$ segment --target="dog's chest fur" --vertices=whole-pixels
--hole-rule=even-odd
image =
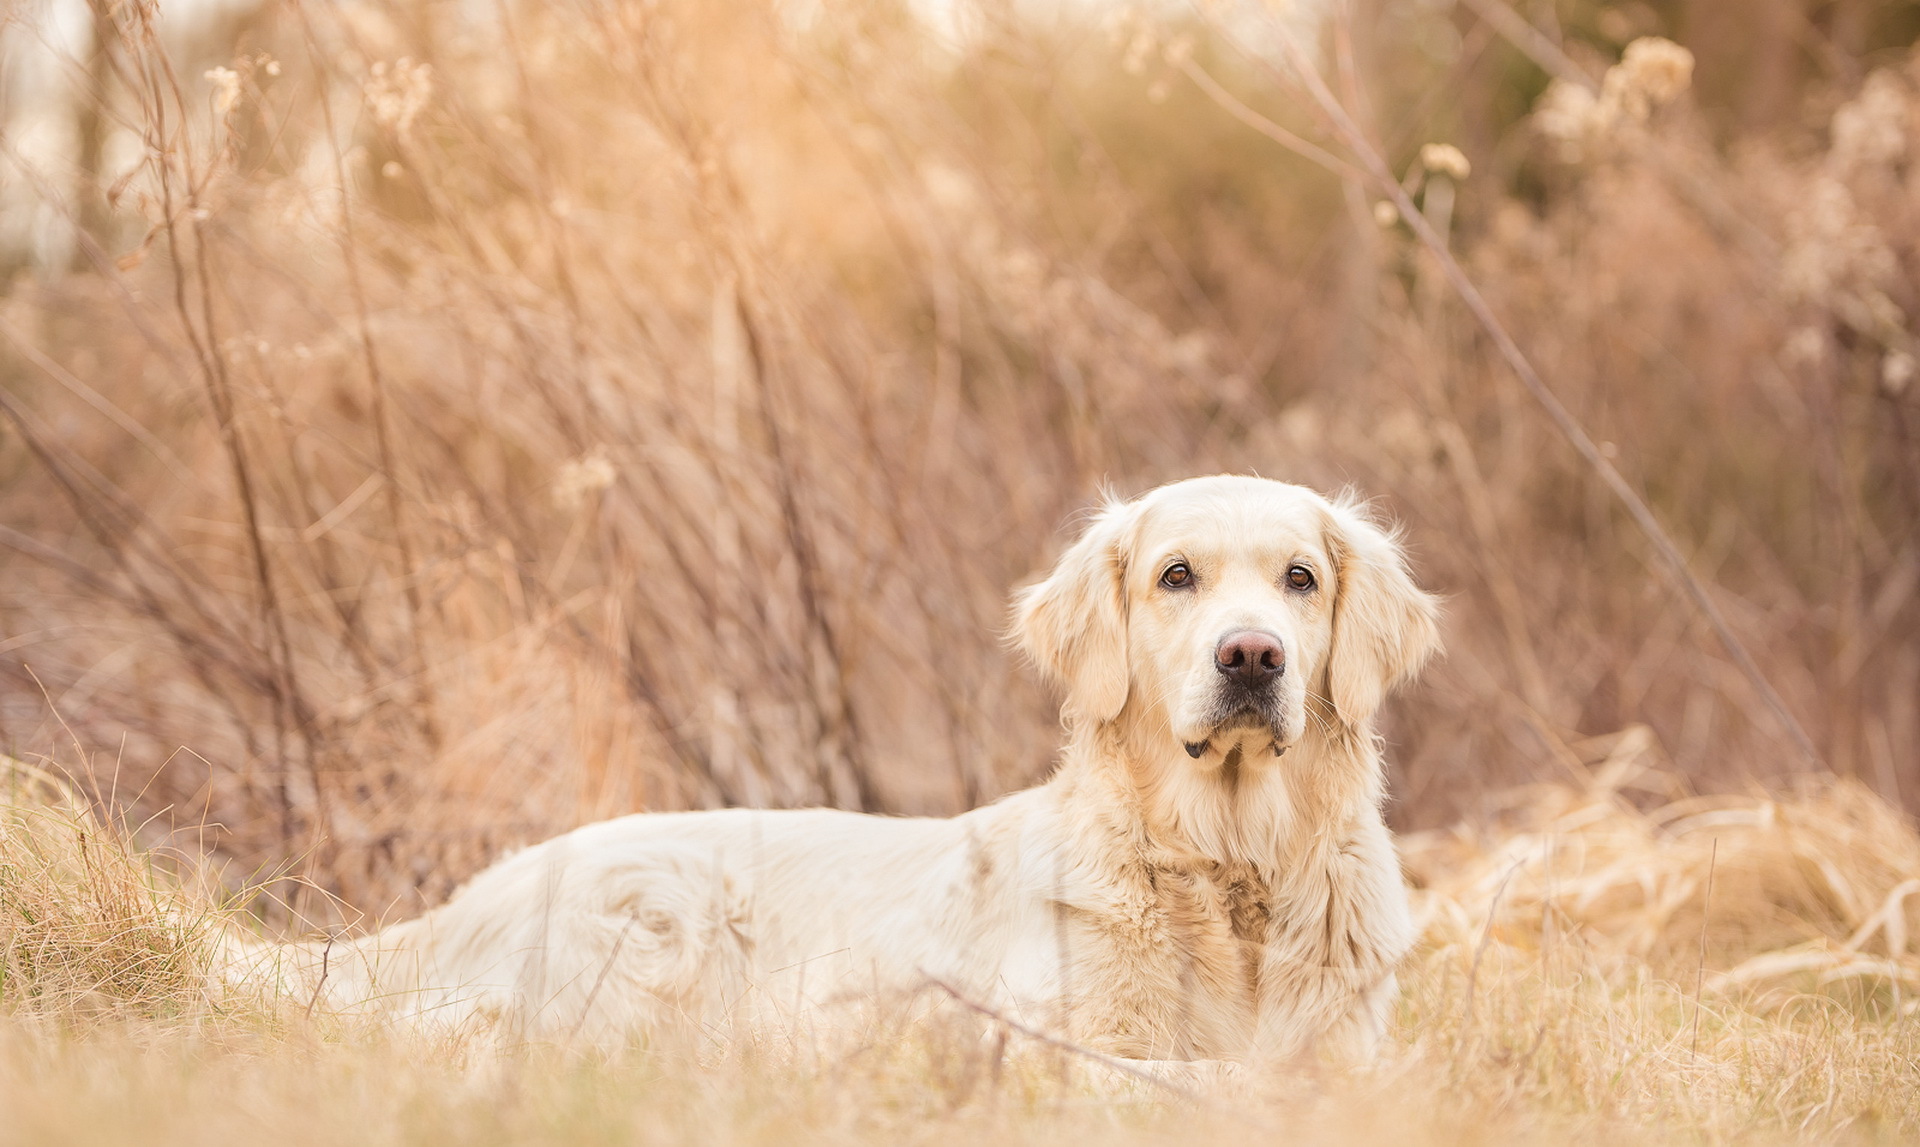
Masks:
[[[1387,974],[1404,949],[1390,897],[1368,894],[1366,874],[1381,866],[1381,857],[1367,857],[1367,833],[1318,835],[1301,847],[1285,849],[1268,864],[1212,858],[1155,844],[1136,822],[1124,840],[1108,837],[1105,861],[1091,868],[1102,876],[1069,898],[1068,959],[1072,972],[1064,1021],[1078,1037],[1110,1053],[1145,1058],[1233,1058],[1259,1044],[1285,1051],[1332,1023]],[[1389,850],[1380,883],[1388,892],[1399,887]]]
[[[1173,856],[1153,850],[1125,868],[1124,879],[1091,904],[1076,907],[1074,915],[1081,950],[1070,954],[1074,980],[1071,1026],[1084,1037],[1116,1053],[1149,1058],[1215,1057],[1246,1045],[1253,1036],[1262,964],[1273,916],[1273,891],[1251,864]]]
[[[1272,914],[1272,894],[1267,882],[1248,864],[1211,861],[1162,862],[1148,864],[1146,877],[1158,900],[1157,907],[1176,946],[1192,964],[1192,975],[1209,995],[1238,997],[1250,1006],[1258,993],[1261,958]]]

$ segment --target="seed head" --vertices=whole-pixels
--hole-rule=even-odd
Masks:
[[[384,61],[375,63],[364,89],[369,107],[376,121],[403,137],[408,134],[414,121],[430,102],[432,91],[431,66],[424,62],[416,64],[408,57],[401,57],[390,65]]]
[[[1916,373],[1916,360],[1914,355],[1906,351],[1896,350],[1887,353],[1883,360],[1881,370],[1881,385],[1888,395],[1898,397],[1908,389]]]
[[[1788,218],[1789,242],[1781,258],[1780,284],[1796,299],[1822,306],[1831,306],[1845,299],[1863,300],[1898,272],[1898,260],[1877,225],[1862,213],[1849,187],[1829,172],[1823,172],[1802,193],[1802,202]]]
[[[1620,63],[1609,69],[1602,85],[1602,102],[1613,100],[1621,113],[1637,121],[1644,121],[1653,109],[1671,102],[1689,87],[1694,64],[1693,54],[1682,46],[1660,37],[1642,37],[1629,44]]]
[[[554,483],[553,494],[556,505],[565,510],[578,510],[590,495],[611,487],[618,474],[603,449],[596,449],[583,457],[567,462],[561,467]]]
[[[1577,162],[1595,145],[1625,125],[1644,123],[1656,109],[1678,98],[1690,85],[1694,61],[1688,49],[1660,37],[1642,37],[1629,44],[1621,61],[1606,72],[1597,95],[1583,85],[1558,79],[1552,82],[1534,108],[1533,125],[1554,144],[1562,161]]]
[[[1906,151],[1910,114],[1905,85],[1894,71],[1882,69],[1869,76],[1858,96],[1835,111],[1830,124],[1831,140],[1828,162],[1842,172],[1889,167],[1902,158]]]
[[[1471,166],[1466,156],[1454,145],[1442,143],[1427,143],[1420,149],[1420,163],[1430,173],[1447,176],[1457,182],[1465,181],[1471,172]]]
[[[235,107],[239,99],[241,87],[239,73],[226,67],[216,67],[203,72],[204,78],[212,83],[213,102],[218,116],[225,117]]]
[[[1122,62],[1123,70],[1132,75],[1142,75],[1157,46],[1157,39],[1152,28],[1142,24],[1134,33],[1123,55]]]

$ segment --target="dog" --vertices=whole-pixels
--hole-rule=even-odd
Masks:
[[[480,1026],[519,1038],[614,1043],[662,1026],[786,1018],[932,983],[1116,1058],[1272,1062],[1315,1050],[1358,1063],[1373,1057],[1396,993],[1394,969],[1414,940],[1405,887],[1383,814],[1384,770],[1374,718],[1389,690],[1412,676],[1438,647],[1437,601],[1414,584],[1397,542],[1355,503],[1267,479],[1220,475],[1177,482],[1099,510],[1045,578],[1016,595],[1010,636],[1062,693],[1065,746],[1051,780],[953,818],[882,817],[829,810],[641,813],[583,827],[498,861],[429,913],[350,942],[307,943],[280,950],[282,973],[334,1008],[378,1008],[427,1022]]]

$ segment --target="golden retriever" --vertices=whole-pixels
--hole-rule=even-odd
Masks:
[[[1436,602],[1412,582],[1395,541],[1355,505],[1280,482],[1224,475],[1178,482],[1100,510],[1046,578],[1017,595],[1011,634],[1064,695],[1066,745],[1051,780],[951,819],[879,817],[826,810],[648,813],[587,826],[512,855],[477,876],[440,908],[355,941],[293,947],[293,979],[319,998],[534,1037],[612,1042],[679,1019],[703,1025],[781,1015],[940,981],[979,1001],[1118,1057],[1263,1061],[1319,1048],[1353,1061],[1371,1056],[1395,992],[1394,970],[1413,936],[1394,845],[1382,820],[1383,766],[1373,720],[1386,692],[1416,671],[1437,646]]]

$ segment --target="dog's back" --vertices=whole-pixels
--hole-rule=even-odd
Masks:
[[[1045,891],[1020,861],[1019,823],[1036,792],[953,819],[876,817],[829,810],[743,810],[635,815],[593,824],[517,852],[482,872],[438,909],[353,940],[307,942],[250,954],[255,968],[271,967],[297,999],[316,998],[335,1010],[374,1009],[460,1030],[478,1027],[519,1038],[609,1041],[652,1027],[775,1019],[847,999],[910,990],[936,977],[1000,999],[1024,978],[1030,994],[1049,994],[1048,969],[1022,964],[1019,939],[1033,932]]]

